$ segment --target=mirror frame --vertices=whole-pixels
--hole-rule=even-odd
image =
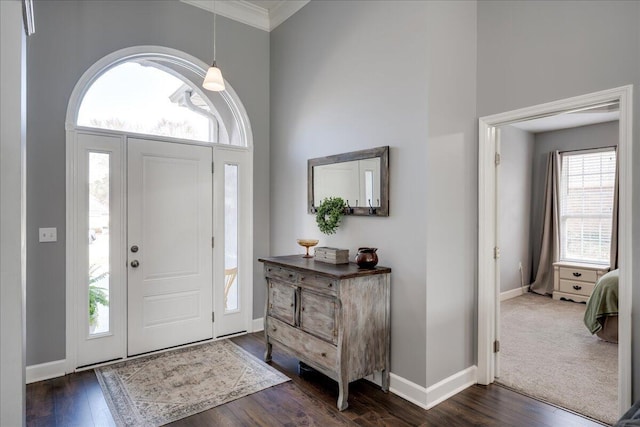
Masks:
[[[315,214],[316,210],[314,202],[314,167],[324,165],[375,158],[380,158],[380,206],[375,206],[372,210],[369,206],[350,207],[345,209],[345,214],[349,215],[366,216],[389,216],[389,146],[374,148],[311,159],[308,160],[308,213]]]

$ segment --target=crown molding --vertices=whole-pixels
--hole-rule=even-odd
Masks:
[[[208,11],[213,13],[215,3],[215,13],[225,17],[265,31],[269,32],[275,28],[307,4],[310,0],[282,0],[274,7],[270,10],[259,6],[245,0],[221,1],[214,2],[211,0],[179,0],[182,2]]]
[[[293,15],[308,3],[311,0],[281,0],[276,6],[269,10],[270,31],[274,29]]]

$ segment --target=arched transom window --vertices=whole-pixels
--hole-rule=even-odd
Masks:
[[[206,94],[183,72],[177,73],[170,65],[150,59],[132,59],[109,68],[94,81],[85,93],[78,111],[77,122],[78,126],[176,138],[190,140],[233,145],[244,145],[234,129],[234,120],[225,120],[231,113],[225,100],[218,94]]]

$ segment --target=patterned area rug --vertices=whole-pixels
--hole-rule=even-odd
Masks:
[[[117,426],[159,426],[209,409],[289,380],[286,376],[259,360],[228,340],[223,340],[149,356],[95,369],[96,375]]]

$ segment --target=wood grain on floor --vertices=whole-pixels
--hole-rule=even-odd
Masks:
[[[601,425],[581,417],[498,386],[473,386],[427,411],[391,393],[384,393],[375,385],[363,380],[350,383],[349,408],[342,412],[337,411],[336,402],[338,391],[337,383],[322,375],[314,372],[299,376],[297,372],[298,361],[274,346],[272,366],[290,377],[293,381],[275,386],[175,422],[171,426],[281,426],[285,427],[304,426],[332,427],[339,426],[546,426],[597,426]],[[93,371],[85,371],[63,377],[27,385],[27,426],[115,426]],[[265,351],[261,333],[255,333],[231,339],[259,359]]]

